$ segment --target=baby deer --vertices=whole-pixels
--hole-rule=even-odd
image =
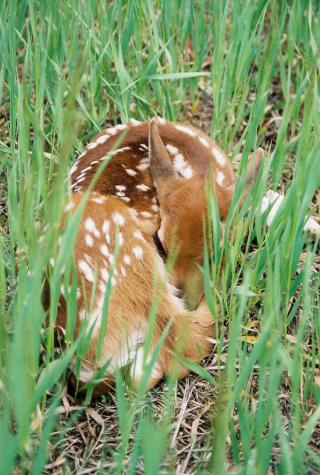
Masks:
[[[72,188],[76,193],[87,188],[100,163],[108,157],[108,151],[114,156],[93,189],[104,196],[108,195],[117,197],[133,210],[141,228],[147,235],[152,236],[156,231],[166,253],[175,242],[175,261],[170,280],[174,285],[182,291],[189,308],[196,308],[203,295],[202,275],[199,265],[203,260],[204,242],[203,223],[208,221],[208,212],[205,188],[210,177],[218,205],[221,223],[225,221],[234,192],[236,178],[231,164],[225,153],[203,133],[193,127],[169,123],[162,119],[153,119],[150,124],[132,121],[128,124],[121,124],[103,131],[91,142],[80,156],[71,170]],[[258,171],[263,155],[262,149],[258,149],[254,159],[250,162],[247,177],[248,187]],[[121,138],[121,148],[113,149]]]
[[[117,369],[127,368],[136,386],[144,374],[145,368],[162,336],[164,343],[154,363],[149,381],[149,387],[153,386],[161,379],[173,371],[177,377],[184,377],[189,369],[176,361],[174,353],[197,363],[210,351],[210,342],[214,332],[213,318],[205,302],[202,302],[197,310],[189,311],[185,309],[182,302],[176,295],[176,289],[167,282],[165,266],[156,249],[151,236],[145,232],[132,208],[119,197],[102,195],[93,191],[89,197],[82,215],[75,246],[74,255],[77,274],[77,294],[78,302],[75,335],[79,334],[81,325],[85,325],[85,330],[89,336],[89,349],[81,364],[80,377],[81,382],[89,381],[98,369],[107,366],[100,391],[105,390],[114,380],[114,374]],[[61,295],[57,321],[57,327],[66,328],[67,309],[65,298]],[[144,348],[150,316],[155,300],[157,304],[150,345]],[[84,195],[79,192],[72,194],[71,201],[67,206],[68,212],[75,213]],[[111,288],[110,299],[106,308],[105,304],[106,294]],[[101,340],[100,351],[96,350]]]

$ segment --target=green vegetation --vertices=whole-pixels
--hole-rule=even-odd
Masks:
[[[107,1],[5,0],[0,5],[0,194],[2,215],[0,219],[0,473],[96,473],[176,473],[302,474],[320,473],[320,379],[319,364],[320,312],[319,245],[302,231],[305,217],[311,210],[319,215],[320,131],[320,53],[319,2],[306,0],[158,0]],[[67,294],[70,323],[66,350],[54,351],[54,326],[60,289],[60,272],[63,265],[72,272],[72,248],[79,216],[70,220],[58,251],[59,222],[70,187],[65,177],[77,153],[105,124],[125,122],[132,116],[143,121],[157,114],[171,120],[188,121],[186,103],[197,114],[204,97],[214,100],[208,131],[236,162],[241,152],[240,170],[244,169],[249,154],[260,144],[269,152],[256,188],[240,212],[236,194],[227,225],[231,237],[225,238],[221,252],[206,256],[204,271],[206,294],[210,305],[220,302],[222,318],[218,324],[213,354],[203,366],[193,368],[198,375],[181,382],[168,381],[146,395],[143,387],[128,393],[122,377],[118,374],[115,393],[90,404],[91,383],[77,411],[69,412],[66,393],[67,370],[73,355],[85,352],[85,337],[72,342],[72,324],[75,314],[75,289]],[[272,226],[267,230],[258,208],[267,188],[286,190],[286,197]],[[46,313],[42,301],[45,274],[49,279],[51,306]],[[94,425],[96,440],[86,425],[86,434],[75,429],[87,416]],[[48,276],[49,260],[55,257],[55,266]]]

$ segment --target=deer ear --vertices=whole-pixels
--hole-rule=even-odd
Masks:
[[[150,169],[152,177],[158,189],[169,179],[175,177],[175,173],[174,168],[171,161],[168,153],[161,139],[158,128],[158,122],[156,118],[154,118],[150,121],[149,128],[149,147]]]
[[[262,162],[264,158],[264,151],[262,148],[258,148],[250,157],[250,160],[248,165],[246,183],[247,187],[252,185],[254,184],[259,173],[260,167]]]
[[[249,162],[247,169],[246,183],[245,186],[241,199],[241,203],[243,204],[248,194],[250,189],[255,183],[260,170],[261,165],[264,157],[264,151],[262,148],[258,148],[250,157]]]

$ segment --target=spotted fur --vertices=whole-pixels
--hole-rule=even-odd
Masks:
[[[204,191],[207,180],[211,178],[213,190],[216,194],[221,220],[225,219],[231,202],[235,180],[233,169],[227,157],[214,142],[193,127],[169,123],[162,119],[148,124],[135,121],[110,128],[102,132],[91,142],[71,170],[72,187],[75,192],[68,212],[73,212],[98,169],[100,163],[112,157],[95,185],[82,220],[77,241],[76,255],[78,278],[82,283],[77,290],[79,306],[78,322],[85,322],[92,331],[91,349],[84,364],[84,374],[88,375],[111,358],[110,369],[105,380],[112,381],[114,369],[122,365],[125,360],[132,366],[130,371],[134,378],[142,373],[141,364],[141,346],[136,347],[132,358],[132,345],[126,346],[127,341],[132,341],[132,335],[143,335],[146,329],[153,296],[152,275],[155,268],[158,273],[158,279],[165,290],[161,298],[153,344],[157,343],[162,330],[171,321],[172,328],[157,363],[152,385],[169,372],[173,365],[172,350],[186,328],[187,336],[180,350],[193,361],[198,361],[209,350],[208,337],[212,336],[212,318],[206,304],[202,302],[196,311],[186,311],[176,296],[177,287],[182,289],[191,308],[196,308],[201,299],[202,278],[199,268],[203,254],[203,221],[207,212],[207,203]],[[152,238],[156,230],[167,251],[171,242],[177,239],[179,250],[171,278],[176,286],[166,285],[164,265],[155,248]],[[96,337],[101,327],[105,291],[108,281],[112,288],[107,332],[105,336],[105,352],[99,361],[95,360]],[[60,306],[59,324],[63,327],[65,323],[65,309],[62,302]],[[196,299],[189,299],[189,289],[197,289]],[[178,375],[183,376],[189,370],[178,365]],[[94,307],[88,309],[88,302],[94,302]],[[91,298],[93,288],[98,294]],[[132,368],[139,367],[137,374]]]
[[[163,331],[169,331],[163,347],[153,369],[149,385],[153,386],[162,378],[174,370],[179,378],[188,373],[188,369],[174,360],[173,353],[175,351],[195,362],[199,362],[203,356],[208,354],[214,326],[212,316],[204,301],[196,312],[187,311],[180,300],[175,295],[176,289],[166,283],[164,264],[157,252],[152,239],[142,228],[127,204],[123,203],[119,198],[112,196],[105,197],[93,191],[89,197],[81,220],[75,245],[74,253],[77,275],[77,297],[78,311],[75,332],[77,336],[81,328],[91,333],[89,349],[81,364],[80,379],[84,382],[89,381],[98,369],[109,362],[103,381],[98,390],[104,393],[113,382],[116,370],[128,366],[134,384],[138,384],[145,371],[145,366]],[[149,316],[155,296],[160,299],[149,353],[144,356],[144,344],[149,320]],[[71,289],[71,281],[68,290],[62,284],[57,323],[58,328],[66,328],[67,312],[65,299],[66,291]],[[81,192],[72,194],[68,213],[76,213],[83,196]],[[112,286],[108,310],[107,328],[103,330],[102,323],[106,318],[105,299],[108,286]],[[104,331],[101,357],[96,358],[97,342],[102,330]],[[152,284],[155,278],[158,286]]]
[[[101,162],[111,155],[112,159],[97,182],[94,189],[102,195],[111,195],[116,196],[140,213],[140,220],[144,222],[146,231],[150,234],[154,234],[160,225],[160,216],[159,209],[152,205],[156,204],[153,200],[156,196],[154,181],[150,173],[149,150],[149,126],[148,122],[140,123],[132,118],[128,124],[120,124],[103,131],[94,138],[86,149],[78,158],[71,171],[72,190],[78,192],[86,190]],[[167,122],[163,119],[158,119],[160,135],[170,155],[178,176],[184,179],[198,177],[202,179],[208,175],[210,167],[213,167],[216,183],[219,188],[227,186],[234,182],[234,173],[229,159],[215,143],[194,127]],[[141,191],[144,191],[145,195],[141,200]],[[220,179],[223,173],[224,181]],[[118,148],[114,149],[116,143]]]
[[[157,119],[157,132],[149,133],[149,124],[132,121],[128,124],[121,124],[101,132],[91,143],[97,143],[97,147],[92,147],[80,156],[72,176],[73,187],[75,191],[85,190],[95,174],[99,161],[111,154],[112,159],[95,185],[95,190],[103,195],[112,195],[118,197],[134,211],[139,223],[150,236],[157,232],[165,250],[170,248],[169,240],[174,240],[174,235],[179,238],[180,252],[172,275],[173,281],[187,293],[186,284],[191,276],[198,273],[198,285],[189,284],[191,288],[199,287],[198,297],[192,305],[196,305],[201,296],[202,280],[198,270],[203,258],[203,219],[207,213],[207,203],[205,193],[206,182],[210,178],[213,185],[213,191],[216,195],[221,221],[225,220],[231,203],[235,181],[235,175],[230,161],[225,153],[208,137],[194,127],[167,122],[163,119]],[[149,150],[150,140],[156,133],[159,144],[159,152]],[[159,180],[157,169],[163,174],[164,182],[161,193],[159,186],[154,186]],[[168,172],[173,167],[175,176],[168,179]],[[153,168],[149,165],[151,156],[156,156]],[[101,143],[100,137],[108,136],[107,140]],[[166,216],[166,210],[170,211],[170,217]],[[161,220],[165,220],[160,229]],[[159,207],[160,194],[162,200]],[[112,149],[116,146],[121,148]]]

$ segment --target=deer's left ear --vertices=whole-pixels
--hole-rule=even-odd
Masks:
[[[262,162],[264,158],[264,151],[262,148],[258,148],[250,157],[249,164],[248,163],[246,182],[246,186],[249,187],[254,184],[259,173]]]
[[[248,194],[250,189],[255,183],[260,170],[261,165],[264,158],[264,151],[262,148],[258,148],[254,153],[250,155],[249,162],[247,167],[246,176],[246,180],[244,189],[242,195],[240,199],[242,204],[243,204]],[[233,193],[235,191],[236,181],[228,186],[224,190],[225,194],[229,194],[230,200],[230,204],[231,202]]]
[[[158,122],[156,118],[154,118],[150,121],[149,128],[149,148],[150,170],[152,177],[157,188],[159,202],[163,193],[170,188],[170,182],[177,177],[176,176],[175,171],[169,155],[159,133],[158,126]]]
[[[246,176],[246,181],[243,193],[241,199],[241,203],[245,203],[244,202],[249,192],[250,188],[254,186],[259,173],[260,169],[264,156],[264,151],[262,148],[258,148],[250,157],[247,169]]]

